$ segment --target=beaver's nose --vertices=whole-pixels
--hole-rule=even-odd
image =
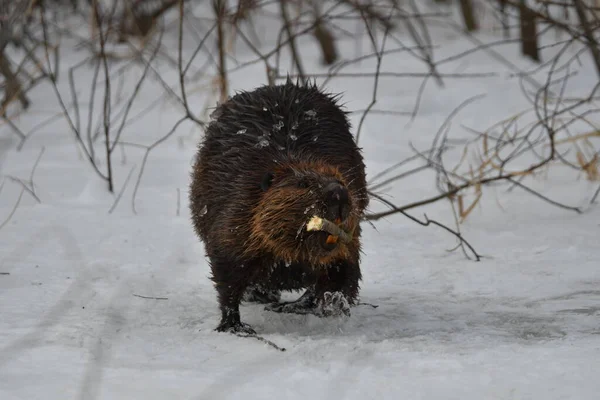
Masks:
[[[340,222],[345,220],[348,216],[350,210],[349,203],[349,196],[346,188],[338,182],[331,182],[325,188],[325,204],[326,208],[325,213],[325,218],[333,222]]]

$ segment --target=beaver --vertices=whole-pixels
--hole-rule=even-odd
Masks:
[[[251,91],[240,91],[215,108],[203,139],[199,143],[191,175],[189,203],[194,230],[204,244],[221,312],[221,319],[216,331],[255,334],[255,329],[241,321],[239,307],[244,300],[272,303],[264,308],[271,311],[329,316],[350,315],[350,306],[356,305],[359,290],[361,242],[360,221],[368,204],[364,160],[352,134],[348,114],[339,103],[341,95],[329,93],[319,89],[315,82],[301,83],[288,80],[283,84],[259,87]],[[307,229],[307,222],[314,216],[331,221],[350,234],[346,242],[328,231]],[[281,291],[306,291],[296,301],[279,303]]]

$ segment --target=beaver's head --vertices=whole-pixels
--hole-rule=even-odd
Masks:
[[[335,223],[344,231],[351,235],[356,229],[359,222],[359,216],[356,209],[357,201],[353,192],[348,189],[348,183],[336,168],[320,163],[283,165],[265,173],[261,184],[262,195],[252,214],[252,227],[249,241],[250,247],[269,251],[277,258],[289,261],[302,261],[317,264],[325,264],[337,258],[345,258],[349,253],[348,246],[352,245],[325,231],[307,231],[307,224],[314,215]]]

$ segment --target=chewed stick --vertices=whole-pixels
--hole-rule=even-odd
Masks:
[[[334,223],[326,219],[321,218],[317,216],[313,216],[309,221],[306,228],[307,231],[326,231],[332,235],[337,236],[345,243],[351,242],[352,238],[352,234],[346,232]]]

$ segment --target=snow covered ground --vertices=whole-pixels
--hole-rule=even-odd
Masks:
[[[18,151],[16,138],[5,125],[0,128],[0,223],[10,215],[22,189],[10,176],[27,180],[37,157],[43,151],[33,179],[40,204],[25,191],[14,215],[0,233],[0,400],[43,399],[525,399],[597,399],[600,392],[600,208],[587,206],[596,186],[560,167],[530,184],[557,201],[586,208],[581,215],[551,205],[523,191],[490,190],[460,229],[484,258],[479,262],[468,261],[460,251],[448,252],[456,244],[452,236],[437,227],[421,227],[398,214],[364,227],[362,301],[379,306],[358,305],[348,319],[323,320],[312,316],[281,315],[264,311],[261,305],[243,304],[241,317],[266,338],[288,350],[282,353],[256,340],[213,332],[220,317],[202,246],[192,232],[186,200],[191,160],[201,131],[187,123],[150,154],[136,198],[136,213],[132,212],[131,199],[143,152],[130,146],[114,154],[117,191],[121,189],[130,170],[136,168],[115,211],[108,213],[115,200],[78,152],[64,119],[43,125]],[[498,76],[482,79],[447,80],[443,89],[429,83],[417,119],[408,126],[408,117],[374,114],[367,118],[361,136],[369,177],[412,154],[409,143],[424,151],[449,113],[467,98],[483,93],[487,96],[456,116],[451,136],[465,136],[461,124],[481,130],[527,107],[516,79],[508,77],[509,70],[484,53],[478,52],[444,67],[443,72],[497,72]],[[148,144],[164,135],[181,115],[177,106],[166,104],[128,127],[122,140]],[[377,107],[411,111],[421,80],[381,78]],[[399,205],[436,194],[433,175],[422,175],[385,187],[386,197]],[[372,78],[333,79],[326,87],[333,92],[342,91],[349,110],[364,109],[371,100]],[[58,111],[49,85],[36,87],[32,109],[15,119],[24,133]],[[249,89],[264,82],[264,66],[257,65],[232,74],[232,89]],[[590,60],[584,57],[577,76],[570,82],[573,93],[585,93],[598,79]],[[385,58],[381,70],[426,72],[423,64],[404,54]],[[438,59],[473,47],[461,38],[436,37]],[[415,211],[453,225],[446,202]],[[305,42],[305,62],[309,71],[322,71],[312,42]],[[518,56],[518,44],[497,49],[521,68],[534,66]],[[156,99],[149,85],[137,109]],[[374,62],[364,62],[353,70],[373,71]],[[201,92],[192,100],[199,110],[205,99]],[[79,77],[89,87],[90,70]],[[497,37],[481,33],[480,39],[493,42]],[[351,114],[355,128],[361,113]],[[372,211],[385,209],[373,200]]]

